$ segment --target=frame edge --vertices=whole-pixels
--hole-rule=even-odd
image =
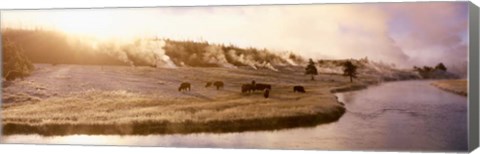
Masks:
[[[468,73],[469,71],[468,80],[468,118],[468,135],[469,133],[468,142],[468,148],[470,152],[478,148],[479,144],[479,85],[480,87],[479,80],[479,58],[480,60],[479,51],[479,42],[480,44],[479,35],[479,9],[473,2],[469,2],[469,43],[468,47],[469,53],[468,59],[469,63]]]

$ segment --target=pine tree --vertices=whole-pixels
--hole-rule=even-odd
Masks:
[[[318,75],[317,68],[316,70],[315,64],[312,59],[309,59],[309,63],[306,68],[305,70],[305,74],[307,75],[311,75],[311,80],[314,80],[314,75]]]
[[[344,63],[344,76],[349,76],[350,78],[350,82],[353,82],[353,78],[356,78],[357,76],[357,66],[356,66],[350,61],[348,61]]]

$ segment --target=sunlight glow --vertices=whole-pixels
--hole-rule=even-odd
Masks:
[[[126,9],[121,10],[109,9],[81,9],[79,10],[70,10],[66,12],[65,10],[41,10],[14,12],[2,12],[2,27],[12,27],[34,29],[38,28],[59,31],[75,36],[85,38],[99,40],[113,39],[117,40],[128,39],[132,39],[132,37],[140,37],[148,32],[144,29],[145,21],[149,21],[148,16],[143,14],[149,10],[140,10],[134,11]]]
[[[112,20],[109,20],[109,16],[105,14],[96,14],[96,12],[72,12],[67,14],[59,14],[54,18],[58,18],[54,22],[55,27],[63,31],[75,34],[96,35],[94,36],[105,37],[112,36],[114,33],[108,29],[112,26]]]

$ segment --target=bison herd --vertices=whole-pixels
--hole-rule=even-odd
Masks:
[[[213,84],[216,88],[218,90],[222,88],[223,88],[224,84],[222,81],[216,81],[214,82],[213,83]],[[212,82],[206,82],[208,83],[204,86],[207,88],[211,86],[212,84]]]
[[[263,91],[264,93],[264,97],[267,98],[269,97],[269,94],[272,88],[271,84],[257,83],[254,80],[250,83],[246,84],[242,84],[241,88],[241,92],[244,93],[254,93],[257,91]],[[213,82],[207,82],[205,86],[205,88],[211,87],[212,85],[215,86],[218,91],[224,87],[224,83],[221,81],[215,81]],[[191,84],[188,82],[183,82],[178,89],[178,91],[190,91],[191,87]],[[306,92],[304,87],[302,86],[298,86],[298,85],[293,87],[293,92],[305,93]]]

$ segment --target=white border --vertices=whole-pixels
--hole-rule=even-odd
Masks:
[[[314,3],[346,3],[385,2],[411,2],[428,1],[426,0],[231,0],[227,1],[223,0],[207,0],[203,1],[195,0],[165,0],[161,1],[149,0],[138,0],[134,1],[130,0],[78,0],[74,1],[58,0],[2,0],[0,3],[0,10],[9,9],[35,9],[58,8],[88,8],[92,7],[96,8],[107,7],[138,7],[161,6],[177,6],[232,5],[263,4],[296,4],[301,3],[305,4]],[[297,153],[301,154],[322,153],[335,153],[339,154],[352,153],[351,151],[311,151],[289,150],[268,150],[228,149],[172,148],[148,147],[135,147],[101,146],[81,146],[75,145],[71,146],[65,145],[32,145],[10,144],[0,144],[0,152],[5,154],[16,153],[50,153],[48,154],[61,153],[63,154],[68,153],[78,154],[93,153],[109,153],[116,154],[139,153],[195,153],[222,154],[226,153],[233,154],[241,154],[245,153],[254,154],[288,154]],[[398,152],[356,152],[353,153],[400,153]],[[433,0],[436,1],[448,1],[446,0]],[[479,2],[474,2],[478,7]],[[477,149],[474,153],[480,153]]]
[[[64,0],[44,0],[40,1],[32,0],[2,0],[0,5],[0,9],[30,9],[53,8],[68,8],[103,7],[136,7],[159,6],[194,6],[202,5],[200,6],[209,5],[236,5],[259,4],[296,4],[301,3],[305,4],[312,3],[351,3],[380,2],[412,2],[429,1],[427,0],[227,0],[229,1],[221,0],[210,0],[206,1],[192,0],[164,0],[160,1],[156,0],[134,0],[136,1],[128,0],[72,0],[68,1]],[[435,1],[453,1],[451,0],[432,0]],[[455,1],[466,1],[464,0],[452,0]]]

